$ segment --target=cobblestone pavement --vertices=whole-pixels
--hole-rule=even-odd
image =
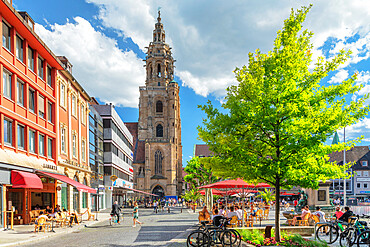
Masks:
[[[86,227],[79,231],[60,236],[54,237],[24,246],[66,246],[70,247],[75,246],[107,246],[111,247],[116,246],[166,246],[175,247],[186,246],[186,240],[187,234],[197,222],[197,215],[184,208],[182,214],[179,208],[171,208],[171,214],[166,211],[155,214],[152,209],[139,209],[139,220],[144,223],[142,226],[132,227],[132,209],[124,209],[124,221],[119,225],[110,226],[108,221],[100,222],[92,226]]]

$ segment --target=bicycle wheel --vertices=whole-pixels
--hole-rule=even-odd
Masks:
[[[234,239],[235,237],[235,241],[233,245],[233,246],[238,247],[241,245],[241,236],[239,232],[237,230],[233,229],[229,229],[233,234]]]
[[[238,240],[234,232],[229,229],[226,229],[221,235],[221,242],[222,246],[236,246],[233,244],[236,244]]]
[[[220,236],[222,232],[219,230],[212,230],[208,232],[208,237],[209,241],[208,242],[208,246],[213,246],[221,243],[221,239]]]
[[[357,242],[357,246],[360,247],[370,246],[370,230],[367,230],[358,235],[356,242]]]
[[[208,235],[203,232],[204,231],[195,230],[188,236],[187,241],[187,246],[190,247],[198,247],[207,246],[209,241],[208,239]]]
[[[316,231],[315,234],[316,238],[321,242],[329,244],[335,243],[334,242],[338,239],[339,235],[339,229],[334,226],[330,224],[324,224],[320,226],[319,226]]]
[[[354,245],[356,241],[357,237],[356,229],[352,227],[350,227],[345,230],[345,231],[340,234],[340,240],[339,242],[341,247],[350,247]]]

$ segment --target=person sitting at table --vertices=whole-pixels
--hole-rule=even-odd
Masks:
[[[326,222],[325,215],[325,213],[321,211],[321,209],[318,205],[316,208],[316,211],[313,213],[312,214],[317,216],[319,218],[319,222]]]
[[[215,213],[212,217],[212,221],[214,226],[219,227],[221,224],[220,220],[225,217],[221,216],[223,215],[219,215],[219,212],[217,208],[215,209]]]
[[[202,210],[202,211],[199,212],[199,218],[198,216],[199,222],[204,221],[210,221],[211,219],[210,220],[210,215],[208,211],[206,206],[204,206]]]
[[[45,210],[45,213],[50,214],[54,213],[53,212],[51,208],[49,207],[51,206],[47,206]]]
[[[61,213],[60,205],[57,204],[54,210],[54,213]]]
[[[35,205],[34,210],[40,210],[41,209],[39,205],[40,204],[36,204],[36,207]]]
[[[294,226],[295,226],[295,225],[298,220],[302,220],[306,214],[311,213],[309,209],[309,206],[307,205],[303,207],[302,210],[301,216],[294,216],[292,222],[288,225]]]
[[[348,223],[349,217],[350,217],[354,214],[353,213],[347,205],[344,209],[345,209],[345,212],[343,214],[338,220]]]
[[[243,219],[242,218],[243,211],[242,210],[239,206],[236,206],[235,209],[235,213],[236,211],[239,220]]]
[[[340,209],[340,207],[336,207],[336,212],[335,210],[334,216],[337,218],[335,219],[339,219],[343,214],[343,213]]]
[[[38,218],[36,219],[35,224],[38,224],[38,220],[42,218],[45,218],[45,220],[48,220],[48,218],[44,213],[43,211],[40,211]],[[40,225],[40,229],[41,231],[41,227]]]
[[[227,218],[230,219],[234,216],[237,216],[238,218],[238,214],[233,210],[235,210],[233,205],[232,207],[231,205],[230,210],[229,214],[228,212]]]
[[[219,215],[222,216],[226,217],[226,212],[225,207],[226,206],[222,205],[220,210],[219,211]]]

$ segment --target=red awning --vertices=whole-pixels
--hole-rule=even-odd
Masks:
[[[84,192],[96,194],[97,193],[96,189],[94,189],[86,185],[84,185],[78,182],[71,179],[66,176],[58,174],[50,173],[42,171],[38,171],[38,173],[61,181],[73,186],[74,187],[78,190]]]
[[[43,189],[43,185],[41,180],[37,175],[33,173],[19,171],[13,170],[11,172],[11,178],[12,188],[24,188],[39,189]]]
[[[130,188],[125,188],[121,187],[124,189],[125,189],[139,193],[140,193],[153,196],[157,196],[158,198],[158,195],[142,191]]]

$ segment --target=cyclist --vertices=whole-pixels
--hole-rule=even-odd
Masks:
[[[115,214],[117,217],[117,222],[119,225],[120,221],[120,217],[119,214],[121,210],[121,208],[119,206],[117,201],[116,200],[112,206],[111,216],[113,217]]]

